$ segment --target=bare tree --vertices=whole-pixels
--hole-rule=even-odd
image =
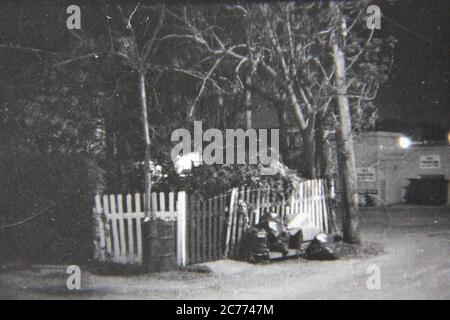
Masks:
[[[358,129],[362,122],[372,122],[376,111],[372,103],[380,84],[386,77],[389,61],[379,61],[379,46],[373,38],[374,30],[368,32],[361,18],[365,5],[352,2],[346,4],[344,14],[335,2],[329,6],[323,3],[297,4],[292,2],[272,5],[265,4],[228,6],[225,10],[233,10],[236,16],[241,16],[240,33],[223,35],[220,21],[203,16],[198,10],[193,16],[185,11],[178,19],[186,25],[187,33],[175,36],[191,40],[201,48],[209,58],[226,56],[234,60],[235,73],[241,88],[263,98],[277,109],[281,121],[285,121],[283,116],[288,106],[301,133],[303,144],[303,161],[307,164],[306,177],[330,176],[330,159],[328,130],[337,130],[339,157],[347,166],[339,165],[339,174],[346,181],[343,185],[345,195],[344,208],[345,218],[344,233],[348,242],[357,242],[357,197],[352,142],[352,118]],[[207,78],[212,81],[213,76],[219,79],[218,72],[208,72]],[[212,65],[218,71],[220,63]],[[344,26],[343,21],[350,23],[349,27]],[[339,108],[334,112],[336,103]]]
[[[153,31],[151,37],[146,37],[145,35],[150,27],[150,18],[145,19],[146,25],[143,31],[143,43],[140,47],[135,29],[133,19],[139,9],[139,2],[130,12],[125,13],[120,5],[116,7],[120,12],[124,23],[129,31],[129,35],[120,37],[119,39],[120,47],[114,52],[122,58],[127,65],[137,72],[141,114],[142,114],[142,124],[144,140],[144,186],[145,190],[144,207],[144,211],[148,217],[153,217],[150,209],[152,180],[150,164],[151,160],[150,147],[151,147],[150,132],[148,114],[148,106],[146,73],[149,68],[156,69],[153,64],[157,64],[154,58],[157,45],[157,37],[161,31],[165,18],[165,7],[163,6],[146,8],[146,10],[156,10],[158,14],[156,25],[153,25]],[[111,38],[111,46],[115,41]]]

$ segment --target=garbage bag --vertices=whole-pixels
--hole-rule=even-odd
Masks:
[[[268,242],[269,250],[271,251],[282,252],[283,256],[287,256],[288,252],[289,242],[289,235],[286,228],[283,223],[280,217],[275,213],[266,213],[262,218],[260,224],[259,222],[258,227],[265,229],[268,235]]]
[[[268,262],[270,257],[270,252],[268,246],[268,235],[265,229],[261,228],[253,227],[245,231],[241,243],[240,253],[242,259],[252,263],[261,263]]]
[[[271,233],[268,234],[268,242],[270,251],[281,252],[284,258],[285,257],[286,257],[289,251],[288,252],[289,242],[289,238],[287,234],[288,233],[283,232],[278,235],[278,237],[275,237],[275,235]]]
[[[336,249],[334,245],[328,237],[327,235],[322,233],[316,236],[312,241],[309,246],[306,250],[306,258],[312,260],[337,260],[338,258]]]

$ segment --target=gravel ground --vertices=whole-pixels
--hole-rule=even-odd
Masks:
[[[225,260],[202,265],[198,273],[193,270],[128,276],[96,275],[82,267],[82,288],[78,291],[69,291],[66,286],[66,266],[36,266],[24,268],[14,268],[0,267],[0,299],[450,299],[450,207],[429,208],[423,207],[400,206],[384,209],[363,209],[361,220],[361,229],[365,245],[363,250],[356,250],[352,247],[343,248],[346,257],[336,261],[309,261],[302,259],[294,259],[263,265],[253,265],[242,262]],[[381,289],[368,290],[367,283],[370,274],[367,270],[374,267],[380,269]]]

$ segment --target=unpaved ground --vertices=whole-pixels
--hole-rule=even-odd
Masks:
[[[240,262],[222,261],[207,264],[212,273],[176,272],[131,276],[127,277],[94,275],[83,269],[82,289],[78,291],[69,291],[66,286],[65,266],[36,267],[19,270],[0,271],[0,299],[200,299],[450,299],[450,208],[398,207],[387,211],[365,210],[362,216],[361,227],[364,240],[383,244],[385,253],[367,258],[347,259],[328,262],[297,260],[291,260],[264,265],[252,265]],[[368,290],[366,282],[369,276],[367,272],[368,266],[379,266],[381,277],[381,289]]]

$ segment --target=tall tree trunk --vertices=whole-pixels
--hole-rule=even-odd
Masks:
[[[358,197],[356,181],[355,159],[353,145],[351,119],[346,87],[345,58],[342,46],[344,42],[346,31],[345,20],[341,13],[339,5],[335,2],[330,2],[330,7],[336,14],[337,20],[340,24],[339,31],[334,33],[331,44],[332,47],[333,61],[335,68],[335,83],[337,90],[337,99],[339,118],[339,122],[337,130],[338,164],[342,187],[343,232],[344,240],[349,243],[360,243],[358,220],[359,211],[358,206]]]
[[[141,108],[142,118],[143,131],[144,135],[144,154],[145,152],[144,161],[144,185],[145,189],[144,202],[144,210],[146,217],[153,218],[150,210],[151,192],[151,181],[150,158],[150,131],[148,121],[147,100],[146,96],[145,71],[140,69],[139,73],[139,92]]]
[[[323,178],[327,177],[330,173],[330,152],[326,134],[325,129],[324,118],[323,111],[318,111],[316,118],[316,133],[315,137],[316,141],[316,160],[317,176]]]
[[[317,164],[318,176],[325,179],[327,193],[331,196],[331,193],[334,187],[332,178],[333,179],[331,171],[331,148],[325,130],[325,116],[323,111],[318,112],[316,122],[317,122],[316,131],[316,144]],[[334,205],[334,199],[329,198],[329,204],[328,221],[330,232],[335,234],[339,233],[337,222],[336,211]]]
[[[287,139],[288,139],[287,134],[288,136],[286,121],[287,121],[286,116],[285,108],[282,106],[276,106],[279,123],[279,133],[280,145],[279,143],[280,151],[280,155],[282,160],[285,164],[288,162],[289,158],[288,146]]]
[[[315,119],[316,115],[312,114],[308,120],[308,125],[305,130],[302,131],[303,152],[303,156],[305,167],[306,172],[304,172],[307,177],[311,179],[315,179],[317,175],[316,168],[316,152],[315,129]]]
[[[246,91],[245,103],[246,113],[246,128],[248,129],[252,128],[252,115],[251,96],[251,92],[248,88]],[[246,81],[248,86],[251,86],[251,77],[249,76],[247,76]]]

